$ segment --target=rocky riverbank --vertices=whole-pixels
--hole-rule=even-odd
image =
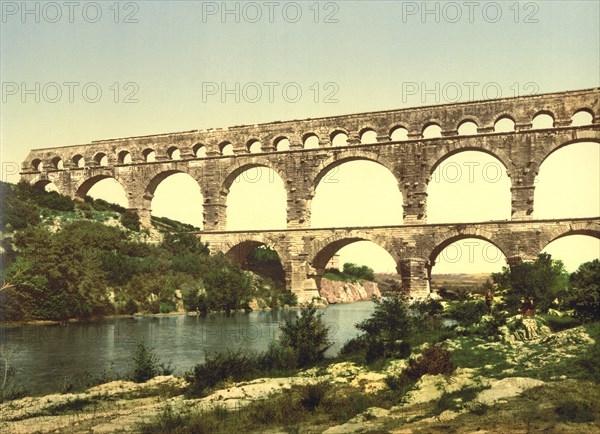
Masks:
[[[329,304],[342,303],[350,303],[358,301],[363,301],[370,300],[374,297],[377,298],[381,298],[381,293],[377,283],[368,281],[363,281],[355,283],[348,282],[334,281],[324,278],[321,280],[321,288],[319,292],[322,298],[326,299]]]
[[[578,357],[595,343],[582,326],[524,341],[488,341],[466,337],[447,340],[446,345],[459,367],[450,375],[423,375],[411,389],[391,407],[369,407],[341,421],[334,422],[315,417],[299,422],[300,432],[348,433],[353,432],[386,432],[405,433],[460,432],[517,433],[533,432],[588,433],[600,432],[600,392],[593,378],[581,379],[568,367],[577,363]],[[410,363],[406,360],[392,360],[375,370],[353,362],[336,363],[303,371],[296,376],[283,378],[265,378],[230,384],[203,398],[187,399],[183,393],[187,385],[186,379],[170,376],[157,377],[143,384],[124,381],[116,381],[91,388],[83,393],[30,397],[0,404],[0,433],[62,432],[67,433],[91,432],[95,433],[140,432],[145,423],[170,415],[208,413],[216,411],[238,412],[258,402],[268,402],[291,393],[294,388],[324,383],[338,394],[354,393],[367,399],[392,388],[389,378],[400,374]],[[415,350],[414,358],[425,348],[427,344]]]

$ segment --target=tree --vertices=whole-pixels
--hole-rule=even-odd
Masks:
[[[517,309],[520,299],[534,297],[536,308],[543,312],[552,306],[556,299],[561,299],[566,293],[568,281],[568,275],[561,260],[553,260],[549,254],[540,253],[535,262],[524,262],[512,267],[504,267],[502,272],[492,274],[493,281],[501,288],[508,290],[505,299],[510,309]]]
[[[600,316],[600,259],[595,260],[581,264],[577,271],[571,274],[569,278],[569,289],[564,301],[565,308],[574,310],[574,315],[581,318],[586,321],[591,321],[598,320]]]
[[[331,346],[328,336],[329,330],[322,320],[322,313],[318,314],[315,306],[311,304],[307,307],[302,309],[300,317],[295,320],[289,319],[281,326],[281,334],[279,341],[282,346],[293,351],[296,357],[296,364],[298,368],[302,368],[323,360],[325,351]]]
[[[225,311],[227,316],[233,311],[247,308],[254,291],[251,280],[248,275],[237,266],[231,263],[224,255],[220,253],[211,258],[210,265],[207,269],[203,277],[208,298],[213,301],[214,308]]]

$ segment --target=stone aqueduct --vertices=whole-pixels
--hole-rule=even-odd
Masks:
[[[161,181],[175,173],[187,173],[199,183],[204,200],[204,229],[196,235],[214,251],[222,251],[240,263],[257,245],[268,245],[278,252],[284,269],[288,288],[296,292],[300,300],[307,300],[316,294],[325,265],[338,249],[358,240],[370,240],[387,250],[397,263],[404,289],[414,296],[426,296],[429,292],[430,273],[436,256],[446,246],[458,240],[473,237],[491,242],[505,254],[509,265],[534,258],[550,242],[565,235],[584,234],[600,238],[600,217],[552,220],[533,220],[535,179],[540,165],[553,151],[570,144],[585,141],[600,142],[600,88],[586,90],[386,111],[227,128],[95,141],[90,144],[31,150],[22,166],[22,178],[32,184],[43,186],[53,182],[61,193],[82,199],[94,184],[106,178],[115,178],[126,191],[130,208],[138,213],[143,225],[149,226],[153,194]],[[511,181],[512,217],[509,221],[456,224],[427,224],[427,185],[436,167],[448,157],[465,150],[481,151],[493,156],[504,165]],[[404,219],[401,225],[384,227],[311,228],[311,202],[318,184],[332,168],[351,160],[369,160],[385,166],[396,178],[403,197]],[[266,231],[226,231],[226,199],[232,183],[243,171],[254,167],[270,167],[283,179],[287,194],[287,229]],[[554,124],[542,129],[532,128],[532,121],[539,113],[551,116]],[[583,110],[593,119],[588,125],[572,126],[572,116]],[[458,129],[466,120],[477,124],[476,135],[458,135]],[[425,139],[422,134],[426,127],[436,124],[441,128],[441,137]],[[514,123],[514,131],[498,132],[494,127],[501,118]],[[332,146],[333,137],[342,131],[349,138],[344,146]],[[376,133],[376,143],[360,143],[367,130]],[[310,136],[318,137],[318,147],[307,149],[305,144]],[[289,149],[280,151],[283,138],[288,140]],[[395,133],[405,129],[405,136],[399,139]],[[223,153],[232,147],[233,155]],[[257,141],[262,147],[256,152]]]

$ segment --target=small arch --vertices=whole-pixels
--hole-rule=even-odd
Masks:
[[[31,165],[34,170],[38,171],[42,171],[43,169],[43,162],[39,159],[35,158],[37,159],[32,160]]]
[[[332,132],[330,136],[331,144],[332,147],[344,147],[348,146],[348,137],[347,133],[341,130],[337,130],[333,132]]]
[[[290,149],[290,142],[288,138],[286,137],[279,137],[274,141],[274,145],[275,145],[277,151],[289,151]]]
[[[408,140],[408,129],[403,126],[396,126],[390,130],[390,135],[391,141],[401,141]]]
[[[594,116],[592,111],[588,109],[580,109],[574,113],[572,117],[572,121],[571,126],[582,126],[589,125],[593,124],[593,120]]]
[[[248,151],[252,154],[262,153],[263,152],[262,147],[262,145],[260,141],[256,139],[251,139],[253,140],[248,141],[247,146]]]
[[[52,163],[55,169],[62,170],[64,169],[64,164],[62,158],[61,158],[58,156],[57,156],[52,159]]]
[[[431,123],[426,125],[422,131],[422,135],[424,139],[440,138],[442,137],[441,132],[442,130],[440,126],[436,123]]]
[[[205,158],[207,154],[207,150],[205,145],[198,143],[194,145],[192,149],[193,149],[194,156],[197,158]]]
[[[168,148],[167,153],[169,159],[172,160],[180,160],[181,158],[181,153],[180,149],[174,146]]]
[[[85,160],[83,156],[79,154],[73,156],[72,161],[75,167],[80,168],[86,167],[85,166]]]
[[[98,152],[94,157],[94,162],[99,166],[104,167],[108,166],[108,157],[105,153],[101,152]]]
[[[231,156],[235,155],[233,145],[231,142],[224,142],[219,145],[219,147],[221,155],[226,156]]]
[[[457,129],[458,135],[476,135],[478,132],[478,125],[474,121],[469,119],[470,120],[465,120],[463,121],[459,124]]]
[[[119,152],[118,156],[118,160],[119,164],[132,164],[132,157],[130,152],[126,150],[124,150]]]
[[[377,138],[377,134],[375,130],[369,128],[362,130],[360,138],[361,144],[375,144],[378,142]]]
[[[51,181],[47,179],[42,179],[37,181],[33,182],[32,186],[41,190],[48,192],[54,191],[59,192],[59,191],[56,185]]]
[[[511,116],[507,115],[503,115],[496,120],[494,124],[494,132],[498,133],[515,132],[515,121]]]
[[[393,247],[381,239],[361,232],[358,232],[354,234],[342,235],[343,234],[333,236],[324,240],[318,244],[315,254],[310,260],[312,267],[318,270],[324,270],[331,259],[335,254],[343,248],[357,242],[369,242],[374,244],[387,252],[396,264],[397,264],[400,258],[398,254],[393,248]]]
[[[595,259],[600,258],[600,233],[598,226],[594,227],[583,227],[571,229],[554,237],[548,242],[544,243],[541,253],[547,253],[551,255],[553,259],[561,260],[568,272],[573,272],[577,270],[581,264]]]
[[[550,112],[542,111],[535,115],[532,121],[532,129],[545,129],[554,128],[554,118]]]
[[[142,153],[144,157],[145,162],[149,162],[148,163],[157,161],[156,160],[156,153],[153,149],[149,148],[146,148]]]
[[[320,147],[320,141],[318,136],[314,133],[309,133],[303,136],[303,145],[304,149],[315,149]]]

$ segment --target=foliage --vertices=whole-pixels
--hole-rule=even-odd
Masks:
[[[202,364],[198,364],[194,367],[192,372],[188,373],[186,377],[189,382],[189,386],[186,393],[189,396],[195,397],[202,396],[222,381],[239,381],[251,379],[256,375],[259,369],[256,356],[242,351],[230,351],[217,353],[210,355],[206,355],[205,360]]]
[[[136,232],[140,232],[140,220],[138,214],[131,210],[126,210],[122,215],[121,213],[120,221],[123,226],[128,229]]]
[[[351,263],[345,263],[343,266],[343,272],[347,275],[355,277],[361,279],[372,281],[374,280],[374,270],[367,266],[359,266],[355,264]]]
[[[558,405],[555,411],[560,422],[582,423],[593,422],[595,418],[591,405],[587,402],[569,401]]]
[[[302,310],[300,317],[295,320],[288,319],[285,323],[281,325],[281,331],[280,342],[283,347],[286,347],[296,354],[297,367],[302,368],[323,360],[325,351],[331,346],[328,336],[329,331],[322,319],[322,313],[318,314],[315,305],[310,305]]]
[[[468,301],[461,301],[451,302],[448,307],[447,316],[458,321],[460,325],[467,326],[478,323],[486,312],[486,306],[484,300],[472,300]]]
[[[132,381],[139,383],[145,382],[159,375],[169,375],[173,372],[169,364],[167,365],[161,362],[152,349],[147,347],[142,343],[138,343],[133,356],[133,369],[131,375]]]
[[[431,346],[424,349],[422,353],[419,357],[409,360],[408,367],[399,374],[387,379],[386,382],[390,388],[400,389],[416,382],[425,374],[434,375],[442,374],[449,375],[457,368],[452,359],[450,352],[444,348],[439,346]]]
[[[581,264],[577,271],[571,274],[569,278],[569,289],[564,301],[564,307],[573,310],[575,316],[585,321],[592,321],[600,319],[600,259],[595,260]]]
[[[504,267],[502,273],[494,273],[492,277],[494,282],[502,289],[507,289],[505,300],[509,308],[516,311],[519,305],[519,299],[533,297],[538,311],[545,312],[552,306],[556,299],[562,298],[566,293],[568,281],[568,276],[562,262],[558,260],[553,260],[549,254],[540,253],[535,262],[524,262],[512,267]]]

